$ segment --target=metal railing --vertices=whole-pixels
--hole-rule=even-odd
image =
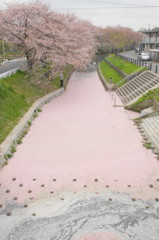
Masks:
[[[158,74],[159,70],[159,65],[155,64],[154,62],[154,64],[151,62],[138,60],[133,58],[127,57],[120,54],[121,55],[117,55],[119,56],[125,60],[131,62],[132,62],[139,66],[142,66],[148,69],[149,70],[154,72]]]
[[[118,86],[124,82],[125,81],[126,81],[131,77],[137,73],[144,69],[143,65],[142,67],[140,67],[133,72],[129,75],[128,75],[119,81],[116,85]]]
[[[124,56],[120,54],[117,56],[119,56],[123,59],[127,61],[135,64],[139,66],[142,66],[150,70],[150,66],[149,68],[148,63],[147,61],[143,61],[132,58],[125,56]]]
[[[148,82],[145,83],[145,84],[131,92],[131,93],[125,96],[120,96],[121,99],[127,103],[131,101],[133,98],[127,101],[125,100],[131,98],[131,96],[134,96],[134,94],[139,92],[139,91],[143,89],[150,84],[149,80]],[[156,81],[158,79],[159,81],[159,77],[157,76],[156,76],[151,80],[151,84],[152,83]],[[140,95],[142,94],[141,92]],[[154,87],[153,85],[152,87]]]
[[[159,43],[159,37],[154,38],[156,37],[153,37],[149,38],[145,38],[141,39],[141,42],[144,43]]]
[[[8,76],[12,76],[11,75],[16,73],[19,69],[20,68],[17,68],[10,70],[1,74],[0,75],[0,79],[4,78]]]

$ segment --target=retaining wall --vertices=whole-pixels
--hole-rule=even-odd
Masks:
[[[116,89],[116,85],[115,84],[111,84],[107,82],[103,75],[102,75],[99,65],[98,65],[97,69],[98,75],[106,91],[109,90],[115,90]]]
[[[115,70],[120,74],[123,78],[127,76],[127,74],[125,73],[117,67],[110,62],[106,59],[104,60]]]
[[[150,107],[153,107],[154,111],[159,111],[159,102],[153,98],[154,99],[150,99],[138,104],[139,105],[133,106],[130,105],[125,107],[126,109],[138,112],[142,112],[141,111]]]
[[[107,83],[106,82],[106,81],[101,72],[100,69],[99,64],[97,68],[98,75],[102,83],[102,84],[106,91],[110,88],[109,87]]]

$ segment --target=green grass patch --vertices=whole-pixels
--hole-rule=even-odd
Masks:
[[[56,90],[60,88],[59,75],[50,81],[41,73],[45,73],[49,69],[45,69],[45,71],[42,70],[42,72],[31,75],[24,71],[17,71],[17,73],[9,77],[3,78],[5,79],[0,79],[0,143],[2,143],[7,136],[16,125],[22,117],[28,110],[35,101],[41,97]],[[64,77],[66,77],[72,69],[69,65],[65,70]]]
[[[153,98],[157,100],[158,102],[159,100],[159,88],[155,88],[157,89],[150,90],[140,98],[134,103],[133,102],[132,106],[135,106],[147,100],[149,100]]]
[[[110,66],[110,65],[103,60],[100,64],[100,70],[102,74],[108,83],[109,83],[110,78],[112,78],[113,82],[114,83],[116,84],[117,83],[123,78],[118,72],[111,67]]]
[[[109,55],[106,59],[121,70],[127,74],[131,74],[132,73],[138,69],[141,67],[133,63],[129,62],[125,60],[120,57],[113,55]]]
[[[148,149],[152,149],[152,147],[150,143],[143,143],[143,146]]]

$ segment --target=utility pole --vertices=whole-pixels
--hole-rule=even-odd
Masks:
[[[2,41],[2,45],[3,57],[3,62],[5,63],[6,58],[5,53],[4,40],[3,38]]]

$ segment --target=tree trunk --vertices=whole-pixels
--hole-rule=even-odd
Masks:
[[[33,66],[35,62],[36,50],[37,49],[30,49],[28,50],[27,50],[24,52],[26,56],[27,60],[28,70],[33,70]]]

